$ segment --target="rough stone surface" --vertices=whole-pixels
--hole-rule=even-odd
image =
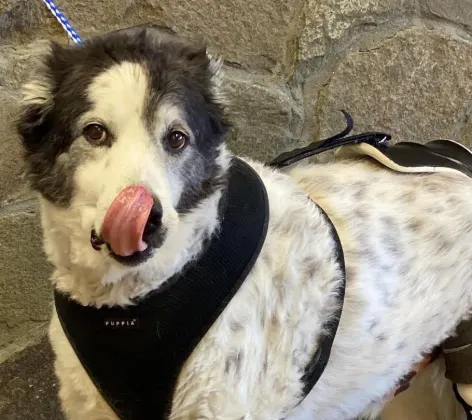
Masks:
[[[4,41],[10,36],[17,33],[23,33],[26,31],[36,30],[39,26],[39,16],[41,12],[40,2],[22,1],[11,1],[0,0],[0,39]]]
[[[51,287],[48,279],[50,272],[50,267],[45,262],[41,245],[41,233],[35,208],[26,204],[22,206],[18,205],[19,211],[12,213],[6,213],[0,212],[0,254],[2,259],[0,266],[0,349],[9,344],[17,337],[26,334],[48,320],[50,316]]]
[[[456,0],[452,1],[436,0],[424,0],[424,6],[426,10],[440,18],[442,18],[465,25],[472,28],[472,2],[469,0]]]
[[[162,24],[166,24],[162,8],[162,2],[159,0],[114,0],[104,1],[82,0],[57,0],[56,2],[59,7],[68,17],[72,24],[80,35],[89,35],[146,23]]]
[[[301,29],[303,0],[254,0],[250,1],[242,0],[188,0],[182,1],[162,0],[158,2],[165,12],[166,18],[172,27],[187,34],[200,35],[207,39],[214,49],[223,54],[227,60],[257,67],[273,69],[278,68],[289,72],[294,63],[296,56],[296,39]]]
[[[65,33],[45,7],[41,1],[21,0],[0,0],[0,44],[8,42],[26,42],[38,38],[38,36],[44,36],[55,40],[62,41],[66,40]]]
[[[327,44],[331,41],[341,39],[350,29],[361,26],[375,26],[382,25],[393,19],[403,18],[413,12],[416,8],[416,2],[412,0],[308,0],[305,12],[305,26],[300,41],[300,59],[308,59],[326,54]]]
[[[15,109],[16,99],[11,92],[10,94],[0,87],[0,179],[0,202],[7,199],[10,196],[18,192],[24,188],[21,178],[23,163],[20,158],[21,152],[19,141],[14,130],[11,122],[15,117]]]
[[[48,341],[44,338],[40,343],[35,344],[26,350],[17,354],[5,363],[0,365],[0,418],[4,420],[62,420],[63,416],[61,412],[57,396],[57,381],[53,371],[53,355]]]
[[[312,114],[316,125],[315,136],[323,137],[338,131],[343,125],[340,109],[346,109],[354,118],[357,130],[384,130],[391,133],[396,141],[425,141],[440,137],[459,139],[469,114],[472,103],[472,44],[450,36],[441,31],[413,28],[400,33],[368,51],[360,51],[347,55],[338,65],[327,82],[316,94],[317,99]],[[307,97],[315,97],[313,91],[306,91]],[[467,145],[472,143],[470,138],[464,139]]]
[[[19,97],[19,90],[21,86],[32,73],[38,60],[46,50],[49,44],[48,40],[41,40],[30,43],[17,45],[15,44],[8,44],[0,46],[0,91],[3,90],[18,99]]]
[[[232,72],[227,77],[224,84],[226,95],[230,102],[228,109],[233,126],[228,141],[229,147],[238,153],[265,161],[288,149],[293,147],[299,143],[303,119],[303,110],[297,104],[287,86],[278,84],[271,85],[263,78],[250,77],[241,72]]]
[[[21,178],[24,167],[21,157],[21,151],[19,139],[16,132],[15,125],[20,86],[31,72],[34,64],[38,56],[43,53],[49,43],[42,41],[19,47],[7,44],[0,47],[0,163],[0,203],[16,198],[23,198],[30,194]]]

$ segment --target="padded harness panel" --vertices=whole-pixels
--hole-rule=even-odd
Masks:
[[[342,146],[336,151],[336,157],[361,157],[363,156],[372,158],[384,166],[395,171],[405,173],[427,173],[448,172],[459,173],[472,178],[472,152],[463,146],[451,140],[435,140],[425,144],[409,142],[400,142],[391,146],[376,147],[366,143],[361,143]]]
[[[219,214],[222,218],[221,229],[199,260],[169,280],[158,290],[126,307],[86,307],[71,299],[69,295],[55,290],[55,306],[62,327],[83,366],[101,394],[121,420],[162,420],[167,418],[171,409],[174,390],[181,368],[199,342],[238,290],[256,261],[266,236],[269,217],[268,199],[264,185],[257,174],[249,165],[238,159],[234,159],[230,172],[228,188]]]

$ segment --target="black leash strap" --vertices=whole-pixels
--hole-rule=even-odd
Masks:
[[[342,110],[347,122],[346,128],[341,132],[331,137],[318,141],[312,143],[305,147],[295,149],[281,154],[271,161],[268,165],[275,168],[281,168],[286,167],[306,158],[346,145],[360,143],[367,143],[378,148],[382,148],[387,147],[392,135],[380,132],[368,132],[346,137],[353,130],[353,119],[346,111]]]

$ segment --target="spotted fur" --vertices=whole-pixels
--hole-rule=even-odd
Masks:
[[[348,420],[363,414],[374,415],[383,407],[383,400],[412,365],[451,334],[460,321],[469,316],[472,305],[472,180],[453,174],[415,175],[398,174],[364,161],[348,161],[302,166],[284,174],[246,158],[263,179],[270,201],[270,219],[266,241],[255,265],[243,285],[187,361],[179,377],[170,420],[199,419],[244,420]],[[222,142],[228,126],[220,96],[220,64],[201,48],[159,28],[137,27],[95,38],[80,46],[53,46],[26,91],[18,127],[23,140],[29,177],[40,198],[45,252],[55,268],[52,278],[55,287],[68,293],[83,305],[128,305],[132,299],[156,289],[200,254],[204,242],[218,231],[218,207],[225,185],[231,155]],[[100,230],[106,210],[119,191],[130,184],[143,184],[161,201],[166,234],[162,245],[134,264],[121,264],[104,247],[99,253],[90,247],[90,229]],[[62,407],[69,420],[111,420],[116,418],[82,368],[53,313],[49,335],[55,352]],[[330,228],[309,196],[327,212],[339,233],[345,253],[347,273],[347,294],[340,326],[326,371],[308,397],[300,404],[303,370],[315,351],[324,326],[337,308],[334,296],[341,274],[334,255],[335,246]],[[457,420],[461,419],[439,364],[426,372],[422,383],[433,384],[431,407],[438,419]],[[191,143],[180,155],[170,154],[162,142],[169,127],[176,126],[188,132]],[[81,135],[85,123],[98,119],[109,127],[111,136],[106,144],[92,145]]]

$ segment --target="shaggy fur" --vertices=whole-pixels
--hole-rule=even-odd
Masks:
[[[346,420],[379,412],[383,399],[421,356],[440,344],[470,312],[472,305],[472,179],[456,174],[411,175],[399,174],[359,159],[303,166],[285,174],[248,159],[266,185],[270,204],[268,235],[260,256],[244,284],[187,361],[179,377],[170,419],[272,420]],[[53,46],[25,91],[24,104],[18,127],[23,140],[29,178],[40,197],[45,252],[55,268],[52,278],[55,288],[69,293],[82,305],[128,305],[132,299],[156,289],[198,255],[204,242],[219,228],[218,207],[231,155],[222,142],[228,126],[219,92],[220,65],[201,48],[157,28],[138,27],[92,39],[81,46]],[[145,185],[163,206],[163,243],[141,255],[122,261],[105,247],[97,253],[90,245],[90,229],[100,232],[104,214],[119,191],[132,184]],[[116,418],[85,373],[53,313],[50,330],[63,409],[69,420],[103,420]],[[323,326],[334,311],[333,296],[340,279],[329,227],[307,195],[314,199],[334,221],[344,248],[347,270],[347,294],[341,322],[328,366],[317,385],[298,407],[303,370],[315,351]],[[452,420],[461,418],[439,360],[415,386],[431,393],[436,418]],[[110,132],[105,144],[88,144],[81,131],[89,122],[101,122]],[[188,134],[191,143],[179,154],[168,151],[165,140],[167,133],[176,127]]]

